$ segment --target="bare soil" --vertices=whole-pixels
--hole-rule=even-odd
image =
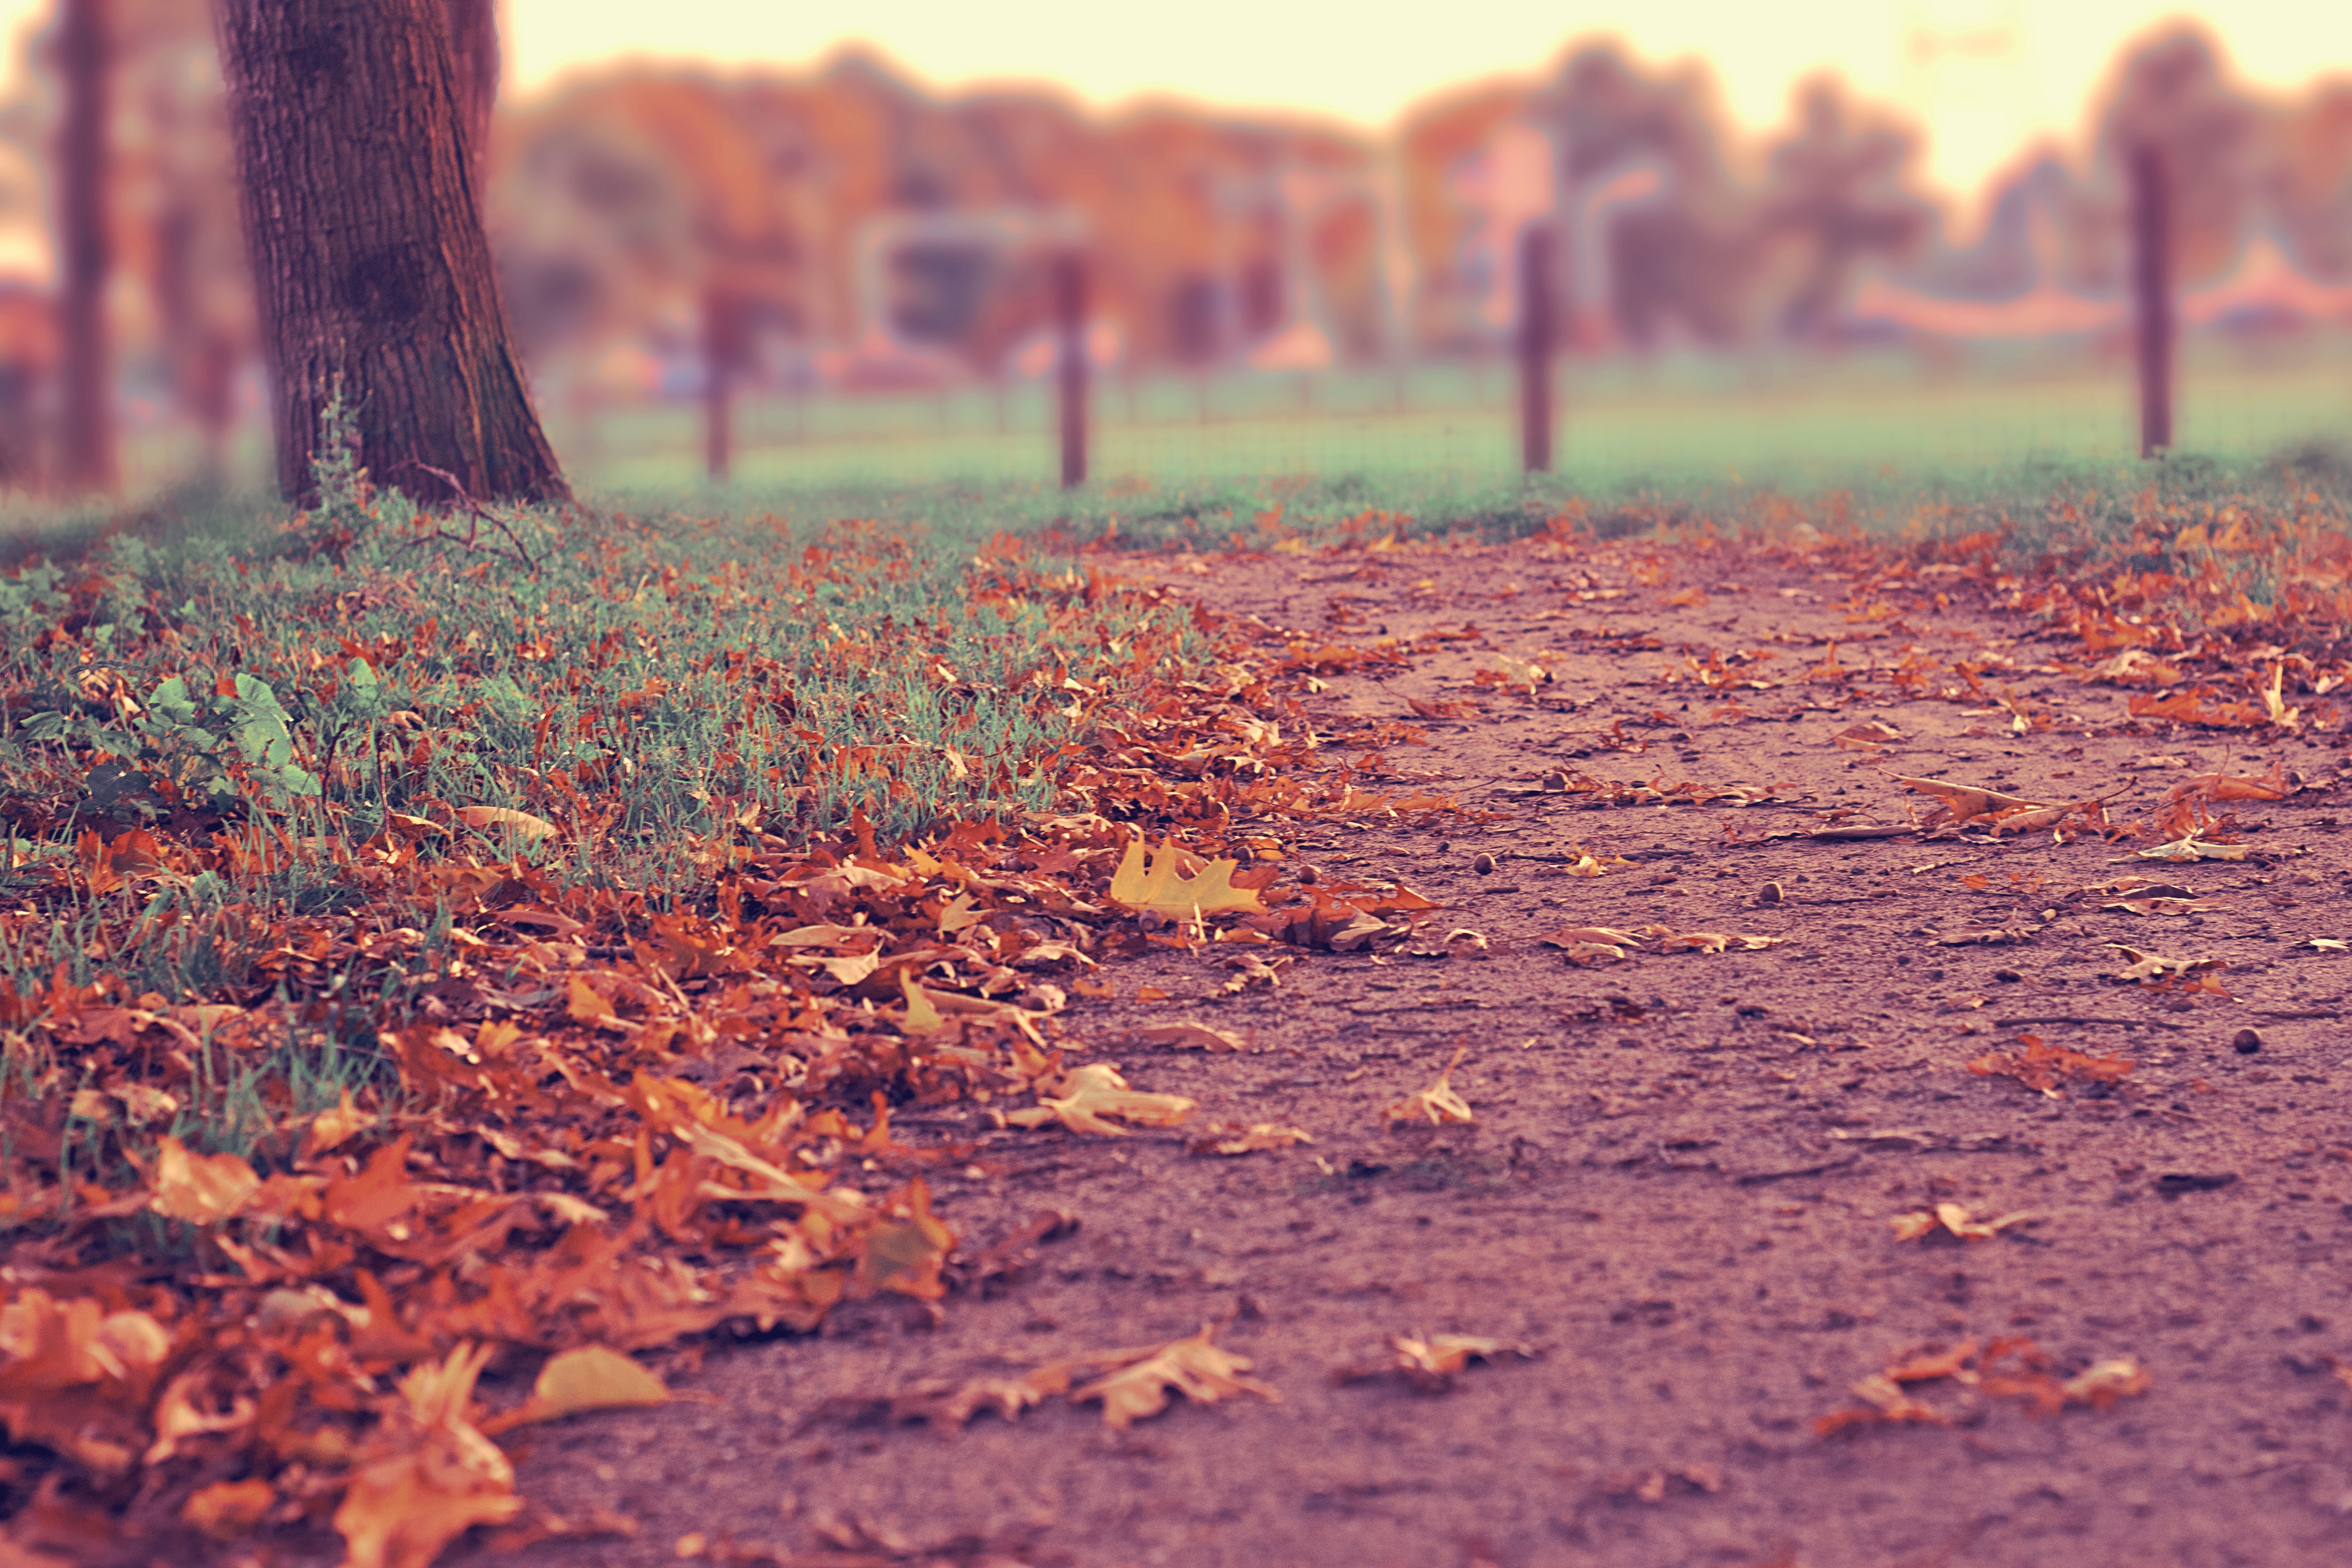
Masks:
[[[977,1148],[933,1183],[969,1257],[1060,1210],[1076,1231],[1002,1250],[989,1283],[950,1297],[936,1322],[912,1303],[845,1308],[817,1335],[719,1347],[671,1376],[715,1401],[582,1418],[535,1435],[519,1468],[523,1493],[567,1513],[619,1510],[636,1534],[543,1543],[517,1561],[649,1564],[694,1549],[761,1561],[1227,1565],[1909,1565],[2321,1564],[2352,1557],[2352,1125],[2345,1112],[2350,956],[2305,944],[2352,935],[2338,765],[2324,717],[2289,736],[2131,721],[2125,690],[2057,670],[2082,645],[1950,577],[1866,596],[1830,555],[1627,543],[1595,555],[1528,541],[1175,563],[1164,574],[1225,616],[1260,617],[1270,647],[1412,638],[1404,665],[1288,679],[1318,735],[1349,738],[1369,782],[1452,795],[1466,816],[1318,826],[1284,842],[1286,873],[1399,880],[1442,903],[1427,931],[1479,932],[1486,953],[1307,952],[1273,987],[1222,997],[1229,950],[1153,953],[1108,969],[1119,999],[1080,999],[1070,1023],[1139,1088],[1194,1097],[1199,1121],[1294,1123],[1312,1145],[1229,1159],[1190,1152],[1187,1128],[1117,1139],[994,1127],[978,1107],[905,1125]],[[1206,1321],[1281,1397],[1182,1405],[1122,1432],[1060,1402],[954,1435],[851,1418],[857,1399],[1184,1335]],[[1901,823],[1931,803],[1892,779],[1931,775],[2053,801],[2110,793],[2115,818],[2148,817],[2184,772],[2257,773],[2282,759],[2308,786],[2284,801],[2232,806],[2250,859],[2176,867],[2126,859],[2153,841],[1951,833],[1840,842],[1801,836],[1830,820]],[[1974,1337],[2030,1336],[2063,1376],[2127,1355],[2152,1379],[2144,1394],[2049,1414],[1941,1380],[1909,1390],[1954,1421],[1815,1432],[1857,1382],[1912,1352]],[[1532,1347],[1423,1393],[1398,1378],[1334,1381],[1413,1330],[1488,1336]],[[1580,968],[1539,935],[1585,925],[1774,936],[1765,951],[1641,952]],[[2050,1096],[1966,1065],[2027,1035],[2134,1068]],[[1765,805],[1615,805],[1541,785],[1550,771],[1634,784],[1771,786]],[[1898,1242],[1888,1219],[1942,1202],[2043,1216],[1984,1241]],[[2068,894],[2128,872],[2187,881],[2208,911],[2142,917]],[[2115,943],[2225,963],[2223,997],[2125,983]],[[1387,1130],[1381,1108],[1432,1081],[1455,1051],[1474,1124]],[[1192,1017],[1249,1039],[1241,1055],[1116,1044],[1122,1027]],[[1524,693],[1470,682],[1501,653],[1535,659],[1553,679]],[[1933,658],[1953,696],[1901,692],[1885,676],[1909,650]],[[1948,672],[1962,659],[2037,720],[2029,733]],[[1840,748],[1831,737],[1872,720],[1900,731],[1881,755]],[[1945,937],[2006,928],[2022,941],[1943,946]],[[1476,705],[1454,720],[1418,717],[1407,701]],[[1570,875],[1579,846],[1609,864],[1601,876]]]

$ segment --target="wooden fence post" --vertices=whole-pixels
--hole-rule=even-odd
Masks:
[[[65,99],[58,146],[59,186],[58,223],[61,281],[58,311],[63,343],[57,479],[68,494],[113,493],[119,479],[112,414],[111,355],[105,301],[113,257],[108,209],[110,173],[110,122],[114,43],[113,9],[110,0],[66,0],[59,16],[58,56]]]
[[[743,350],[740,339],[741,314],[731,293],[714,284],[705,288],[702,299],[703,353],[705,364],[706,472],[710,480],[724,481],[730,478],[733,438],[733,384]]]
[[[1058,371],[1061,488],[1073,490],[1086,483],[1087,465],[1087,345],[1086,341],[1087,280],[1084,258],[1074,250],[1057,256],[1053,268],[1054,300],[1059,348]]]
[[[2171,293],[2171,244],[2169,173],[2160,149],[2142,143],[2130,153],[2131,218],[2133,239],[2133,281],[2140,411],[2140,455],[2147,459],[2172,446],[2172,369],[2174,329]]]
[[[1549,471],[1552,464],[1553,409],[1554,284],[1553,236],[1548,227],[1535,224],[1522,233],[1519,247],[1519,340],[1518,346],[1523,467],[1528,473]]]

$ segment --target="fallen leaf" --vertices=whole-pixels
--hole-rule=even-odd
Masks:
[[[182,1507],[181,1520],[215,1540],[228,1540],[247,1532],[262,1520],[277,1499],[270,1482],[257,1479],[241,1481],[215,1483],[194,1491]]]
[[[601,1346],[592,1345],[558,1353],[548,1361],[536,1381],[531,1397],[522,1405],[477,1424],[483,1434],[492,1436],[519,1426],[556,1420],[583,1411],[661,1405],[671,1398],[661,1380],[624,1353]]]
[[[2190,836],[2136,852],[2137,858],[2178,861],[2210,860],[2239,861],[2246,859],[2252,851],[2249,846],[2216,844]]]
[[[1872,721],[1853,725],[1832,736],[1832,742],[1841,749],[1859,751],[1873,754],[1881,753],[1889,744],[1905,739],[1902,732],[1894,726],[1880,721]]]
[[[215,1224],[233,1215],[262,1184],[248,1163],[236,1154],[225,1152],[208,1156],[194,1155],[173,1136],[161,1138],[153,1179],[155,1193],[151,1205],[157,1214],[201,1225]]]
[[[1894,1217],[1891,1221],[1897,1240],[1906,1241],[1926,1239],[1940,1234],[1963,1241],[1990,1240],[2009,1226],[2040,1220],[2047,1216],[2026,1210],[1983,1221],[1974,1219],[1968,1206],[1947,1202],[1937,1204],[1932,1211],[1920,1211]]]
[[[2154,1380],[2131,1356],[2126,1356],[2099,1361],[2061,1386],[2066,1402],[2084,1404],[2102,1410],[2117,1399],[2144,1394]]]
[[[1302,1129],[1264,1121],[1243,1127],[1217,1123],[1208,1130],[1208,1135],[1191,1143],[1192,1152],[1235,1156],[1277,1150],[1299,1144],[1312,1143],[1315,1140]]]
[[[339,1105],[321,1111],[312,1119],[303,1147],[304,1159],[313,1158],[340,1146],[375,1120],[373,1116],[359,1110],[353,1101],[350,1089],[346,1086],[341,1089]]]
[[[347,1541],[346,1568],[426,1568],[449,1542],[477,1524],[504,1522],[520,1510],[509,1461],[470,1421],[473,1385],[495,1347],[459,1344],[442,1363],[426,1363],[413,1369],[369,1447],[367,1460],[353,1474],[332,1523]]]
[[[2048,803],[2030,800],[1988,789],[1936,780],[1899,777],[1894,782],[1936,797],[1949,815],[1950,822],[1960,824],[1996,816],[2005,811],[2046,809]]]
[[[1008,1113],[1006,1121],[1020,1126],[1037,1127],[1056,1121],[1071,1131],[1113,1136],[1123,1136],[1127,1130],[1103,1119],[1113,1116],[1139,1125],[1172,1126],[1186,1119],[1196,1104],[1185,1097],[1132,1090],[1112,1064],[1089,1064],[1071,1070],[1061,1078],[1056,1095],[1040,1094],[1038,1106]]]
[[[503,829],[526,841],[535,842],[557,836],[560,830],[556,825],[530,813],[510,808],[484,805],[469,805],[457,809],[457,816],[465,825],[479,831]]]
[[[1761,951],[1788,939],[1756,935],[1706,932],[1675,933],[1666,926],[1645,927],[1643,934],[1655,939],[1661,952],[1688,951],[1713,953],[1723,953],[1735,946],[1744,951]]]
[[[1245,1374],[1253,1361],[1218,1349],[1211,1342],[1214,1325],[1205,1323],[1196,1334],[1163,1345],[1133,1363],[1070,1393],[1072,1403],[1102,1402],[1106,1424],[1122,1429],[1133,1421],[1157,1415],[1166,1408],[1171,1390],[1194,1403],[1208,1404],[1246,1393],[1270,1402],[1280,1402],[1279,1391]]]
[[[1475,1120],[1470,1107],[1450,1085],[1450,1074],[1466,1056],[1466,1047],[1461,1047],[1432,1085],[1392,1102],[1382,1110],[1383,1121],[1391,1127],[1424,1121],[1434,1126],[1451,1122],[1470,1123]]]
[[[2126,968],[2115,973],[2114,978],[2129,981],[2146,981],[2219,970],[2228,967],[2223,961],[2213,959],[2179,960],[2112,942],[2104,944],[2124,954],[2130,961]]]
[[[1472,1361],[1493,1362],[1507,1354],[1532,1360],[1536,1353],[1530,1347],[1482,1337],[1449,1334],[1425,1335],[1399,1335],[1391,1337],[1390,1355],[1337,1372],[1334,1380],[1345,1384],[1393,1374],[1400,1375],[1423,1393],[1438,1393],[1450,1387],[1455,1375],[1466,1369]]]
[[[1207,861],[1195,878],[1186,881],[1180,874],[1178,850],[1167,842],[1147,860],[1143,840],[1139,837],[1131,839],[1109,886],[1110,900],[1133,912],[1152,911],[1176,921],[1192,921],[1214,912],[1263,910],[1264,905],[1255,890],[1231,887],[1231,879],[1239,867],[1238,859]]]
[[[1119,1038],[1129,1041],[1178,1047],[1241,1052],[1246,1048],[1244,1040],[1236,1035],[1189,1020],[1135,1026],[1123,1031]]]
[[[2117,1055],[2099,1058],[2049,1045],[2033,1036],[2021,1036],[2021,1050],[2006,1053],[1990,1053],[1967,1063],[1969,1071],[1979,1076],[2009,1076],[2053,1099],[2063,1098],[2059,1084],[2065,1079],[2078,1078],[2095,1082],[2116,1083],[2133,1070],[2137,1064]]]

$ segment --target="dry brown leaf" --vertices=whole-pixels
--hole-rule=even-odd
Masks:
[[[1433,1125],[1473,1122],[1475,1119],[1470,1107],[1450,1085],[1450,1074],[1466,1056],[1466,1047],[1459,1047],[1446,1067],[1431,1085],[1391,1103],[1382,1110],[1383,1122],[1391,1128],[1406,1124],[1426,1122]]]
[[[1897,1241],[1923,1240],[1941,1234],[1962,1241],[1990,1240],[2010,1226],[2042,1220],[2046,1215],[2025,1210],[1982,1222],[1973,1218],[1968,1206],[1946,1202],[1937,1204],[1932,1211],[1919,1211],[1894,1217],[1891,1221]]]
[[[1511,1344],[1491,1338],[1451,1334],[1423,1335],[1392,1335],[1390,1355],[1335,1373],[1336,1381],[1349,1383],[1393,1374],[1402,1376],[1421,1392],[1441,1392],[1451,1386],[1454,1378],[1474,1361],[1493,1362],[1507,1354],[1532,1360],[1537,1352],[1526,1344]]]
[[[215,1540],[226,1541],[246,1533],[260,1522],[277,1499],[270,1482],[257,1479],[241,1481],[215,1483],[194,1491],[182,1507],[181,1520]]]
[[[2134,1070],[2137,1064],[2119,1056],[2095,1057],[2048,1045],[2033,1035],[2021,1036],[2021,1051],[1990,1053],[1967,1063],[1969,1071],[1979,1076],[2009,1076],[2053,1099],[2063,1098],[2062,1081],[2072,1078],[2098,1082],[2116,1083]]]
[[[2211,843],[2191,835],[2136,852],[2137,858],[2180,862],[2200,860],[2241,861],[2248,858],[2252,849],[2249,846]]]
[[[1262,1121],[1244,1127],[1220,1123],[1213,1126],[1206,1136],[1191,1143],[1192,1152],[1235,1156],[1314,1142],[1313,1137],[1299,1128]]]
[[[457,809],[457,816],[467,826],[479,831],[505,830],[526,841],[535,842],[554,837],[561,831],[556,825],[532,814],[516,809],[484,805],[469,805]]]
[[[1019,1126],[1036,1127],[1057,1121],[1070,1131],[1123,1137],[1128,1131],[1104,1119],[1111,1116],[1140,1125],[1172,1126],[1186,1119],[1196,1104],[1185,1097],[1132,1090],[1112,1064],[1090,1064],[1064,1074],[1053,1097],[1041,1093],[1037,1107],[1007,1113],[1007,1121]]]
[[[1755,935],[1707,932],[1675,933],[1667,926],[1644,927],[1643,934],[1656,940],[1661,952],[1687,951],[1712,953],[1722,953],[1735,947],[1744,951],[1762,951],[1787,939]]]
[[[521,1509],[508,1458],[471,1423],[472,1388],[495,1346],[460,1344],[443,1363],[426,1363],[413,1369],[401,1384],[401,1394],[370,1443],[368,1459],[353,1475],[333,1521],[347,1543],[346,1568],[426,1568],[449,1542],[477,1524],[504,1522]]]
[[[2044,809],[2049,804],[1979,787],[1927,779],[1899,777],[1894,782],[1933,796],[1940,802],[1953,823],[1959,824],[1996,816],[2004,811]]]
[[[1191,1021],[1175,1021],[1132,1027],[1123,1031],[1119,1037],[1124,1040],[1177,1047],[1241,1052],[1247,1047],[1240,1036]]]
[[[2129,962],[2125,969],[2115,973],[2114,978],[2129,981],[2147,981],[2220,970],[2228,967],[2223,961],[2210,958],[2189,960],[2172,959],[2151,952],[2144,952],[2121,943],[2103,944],[2126,955]]]
[[[348,1086],[341,1089],[339,1105],[320,1112],[312,1121],[304,1142],[304,1159],[313,1158],[338,1147],[374,1121],[373,1116],[358,1110]]]
[[[1214,1325],[1206,1322],[1196,1334],[1159,1347],[1143,1358],[1070,1393],[1073,1403],[1101,1401],[1106,1423],[1118,1429],[1166,1409],[1171,1390],[1194,1403],[1209,1404],[1244,1393],[1270,1402],[1280,1402],[1279,1391],[1245,1374],[1253,1361],[1218,1349],[1211,1342]]]

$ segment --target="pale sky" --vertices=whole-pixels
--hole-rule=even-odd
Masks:
[[[2157,0],[1619,0],[1561,5],[1526,0],[1192,0],[1150,5],[1088,0],[862,0],[856,6],[723,0],[503,0],[509,89],[527,94],[573,70],[627,57],[803,68],[850,40],[871,44],[935,88],[1011,81],[1053,83],[1097,110],[1157,94],[1235,109],[1302,110],[1369,131],[1385,128],[1419,98],[1486,77],[1539,71],[1570,38],[1612,33],[1647,61],[1704,58],[1736,121],[1753,131],[1781,121],[1792,85],[1811,69],[1835,68],[1870,98],[1912,110],[1931,131],[1927,175],[1944,193],[1969,193],[2037,132],[2072,136],[2082,126],[2084,107],[2123,42],[2186,8]],[[2264,88],[2298,88],[2327,71],[2352,72],[2352,7],[2336,0],[2238,0],[2220,33],[2240,77]],[[1919,23],[1955,27],[2007,23],[2019,45],[2005,61],[1953,68],[1937,78],[1906,70],[1905,37]],[[47,16],[54,0],[0,0],[0,36]]]

